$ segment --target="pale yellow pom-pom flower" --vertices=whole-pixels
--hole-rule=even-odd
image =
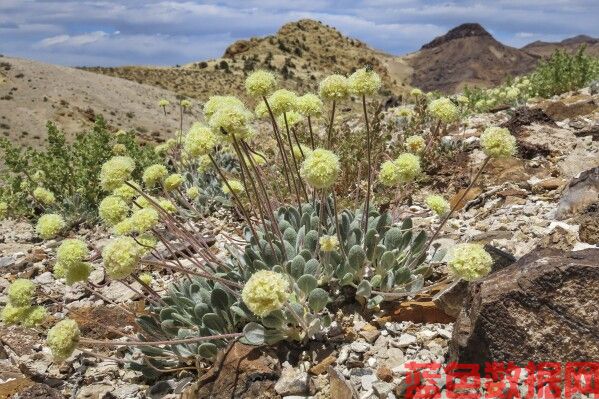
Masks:
[[[339,247],[339,242],[336,236],[332,235],[325,235],[320,238],[319,241],[320,246],[320,250],[324,252],[329,252],[336,251]]]
[[[504,158],[513,156],[517,150],[515,137],[511,134],[507,128],[502,128],[493,126],[486,129],[480,137],[480,143],[484,153],[488,156],[494,158]]]
[[[271,271],[263,270],[255,273],[251,276],[244,286],[242,292],[242,300],[251,311],[258,316],[263,317],[275,310],[281,309],[285,304],[289,297],[289,284],[284,275]]]
[[[47,343],[55,360],[59,362],[64,360],[71,356],[77,345],[80,337],[80,332],[78,324],[74,320],[66,319],[59,322],[47,332]]]
[[[338,156],[329,150],[318,148],[307,155],[301,167],[300,174],[310,186],[321,189],[330,187],[335,183],[340,171],[340,165]]]
[[[457,276],[467,281],[473,281],[490,273],[493,264],[493,260],[489,253],[488,254],[480,244],[464,243],[455,246],[452,251],[452,256],[448,263],[450,270]]]
[[[381,78],[375,71],[368,68],[362,68],[355,71],[348,79],[349,86],[350,92],[360,95],[371,95],[376,93],[380,89],[381,85]]]
[[[276,81],[275,77],[272,73],[263,70],[259,70],[252,73],[246,78],[245,85],[246,90],[251,96],[258,97],[266,96],[274,90],[276,86]]]
[[[320,82],[319,87],[319,94],[323,99],[328,100],[341,100],[345,98],[349,95],[349,83],[347,78],[341,75],[334,74],[327,77]]]
[[[438,215],[443,215],[450,211],[450,206],[448,202],[442,196],[438,195],[429,195],[425,200],[426,205],[434,212]]]

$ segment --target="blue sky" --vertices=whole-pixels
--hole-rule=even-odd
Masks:
[[[0,53],[64,65],[122,65],[139,64],[168,65],[181,64],[220,56],[228,45],[238,39],[274,33],[283,23],[303,18],[317,19],[367,43],[373,47],[395,54],[402,54],[416,50],[423,44],[462,22],[479,22],[500,41],[518,47],[535,40],[556,41],[578,34],[586,34],[599,38],[599,0],[489,0],[485,1],[389,0],[321,0],[240,0],[203,1],[101,0],[0,0]]]

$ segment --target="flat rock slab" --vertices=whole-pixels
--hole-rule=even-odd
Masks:
[[[484,366],[485,362],[514,362],[525,366],[529,362],[551,361],[556,362],[599,360],[599,248],[567,253],[553,249],[535,250],[510,266],[481,280],[470,284],[464,307],[456,321],[450,346],[450,361],[461,363],[475,363]]]

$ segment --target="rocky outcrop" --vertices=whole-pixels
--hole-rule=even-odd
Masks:
[[[196,390],[197,398],[253,398],[257,397],[272,398],[276,397],[274,386],[280,375],[280,366],[276,356],[272,351],[238,343],[236,343],[225,352],[220,361],[199,379]]]
[[[441,36],[437,37],[430,42],[423,45],[420,49],[428,49],[436,47],[453,40],[462,38],[471,37],[486,37],[490,38],[492,37],[480,24],[476,23],[464,23],[450,30],[445,34]]]
[[[553,249],[535,250],[509,267],[470,285],[464,307],[455,324],[450,349],[450,360],[460,363],[513,362],[524,365],[529,362],[552,361],[584,361],[599,358],[599,310],[596,305],[599,294],[599,248],[567,253]]]
[[[584,211],[589,206],[599,201],[599,166],[585,171],[570,181],[567,188],[560,199],[556,214],[556,219],[564,219],[575,215]]]
[[[587,208],[583,214],[579,216],[578,220],[580,225],[579,230],[579,236],[581,241],[590,244],[595,245],[599,245],[599,203],[595,203]]]

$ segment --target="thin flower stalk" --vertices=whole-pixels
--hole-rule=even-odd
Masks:
[[[329,124],[327,136],[327,149],[331,149],[332,132],[333,128],[334,121],[336,108],[336,102],[334,99],[332,102],[332,106],[330,119]]]
[[[475,175],[466,189],[453,205],[448,213],[447,213],[434,233],[429,239],[423,251],[429,250],[428,249],[432,243],[437,237],[444,226],[459,206],[460,204],[474,185],[474,184],[478,179],[489,162],[491,158],[488,155],[483,162],[481,166]]]
[[[302,190],[305,197],[306,201],[310,201],[303,181],[300,175],[298,163],[294,153],[293,152],[293,143],[292,141],[286,113],[283,113],[287,137],[289,143],[289,147],[291,150],[291,156],[295,170],[298,180],[298,184]],[[298,141],[298,146],[301,152],[301,147]],[[300,205],[300,213],[301,211],[301,203]],[[303,151],[302,154],[303,156]]]
[[[209,158],[216,169],[221,179],[225,184],[236,202],[244,217],[256,242],[259,242],[259,237],[256,231],[249,214],[243,205],[240,199],[236,193],[231,187],[227,179],[215,160],[211,154],[208,154]]]
[[[367,110],[366,103],[366,99],[365,95],[362,95],[362,103],[365,122],[366,135],[367,147],[367,163],[368,167],[367,172],[367,188],[364,207],[363,216],[363,230],[367,231],[368,226],[369,212],[372,178],[371,150],[371,141],[369,123]]]
[[[289,166],[288,162],[281,137],[279,132],[277,123],[274,114],[266,97],[263,95],[263,101],[265,102],[269,115],[270,116],[274,134],[276,139],[279,151],[282,161],[282,169],[285,176],[289,192],[293,191],[289,174]],[[295,195],[298,195],[297,190]],[[298,203],[299,201],[299,195],[298,197]],[[294,188],[296,188],[295,185],[294,183]]]
[[[223,334],[207,336],[203,336],[183,339],[156,341],[127,341],[105,340],[97,340],[85,338],[80,338],[79,342],[84,345],[103,346],[147,346],[170,345],[176,345],[196,343],[205,341],[218,339],[237,338],[242,337],[244,333],[230,333],[228,334]]]

